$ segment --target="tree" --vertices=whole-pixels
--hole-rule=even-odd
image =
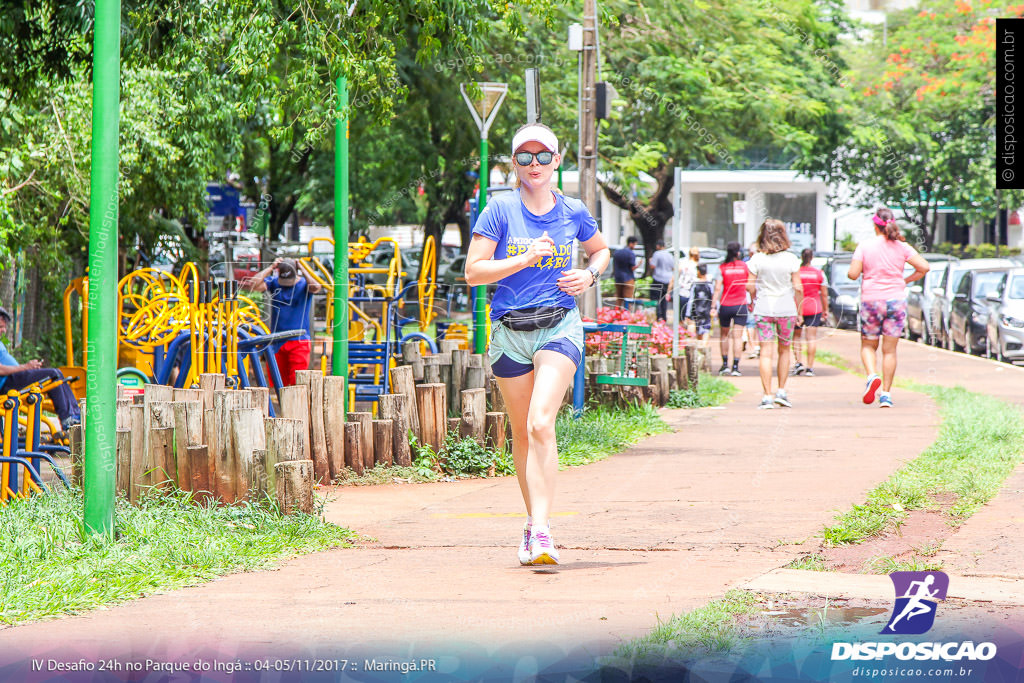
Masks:
[[[606,169],[614,171],[615,179],[601,184],[607,199],[629,212],[649,254],[673,214],[670,195],[674,184],[673,168],[693,163],[741,167],[740,153],[747,148],[768,146],[795,156],[816,145],[821,127],[828,121],[841,80],[843,62],[837,53],[838,37],[847,24],[841,2],[801,0],[780,6],[763,0],[679,2],[658,0],[641,5],[625,0],[602,3],[605,14],[601,45],[607,76],[620,95],[615,119],[602,125],[599,149]],[[656,182],[655,190],[632,196],[638,169],[644,169]]]
[[[908,10],[891,15],[884,35],[880,29],[872,31],[869,39],[852,49],[850,85],[841,106],[833,145],[815,148],[802,162],[803,170],[826,177],[833,186],[849,186],[855,203],[866,208],[881,204],[896,208],[910,224],[919,248],[932,249],[938,226],[939,207],[956,206],[970,220],[994,218],[1000,208],[1024,205],[1024,193],[1018,191],[998,193],[995,189],[995,128],[995,16],[1024,16],[1024,6],[996,7],[993,3],[961,0],[943,0],[928,4],[928,9]]]

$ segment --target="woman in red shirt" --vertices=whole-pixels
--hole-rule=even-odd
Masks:
[[[729,242],[727,246],[725,260],[719,269],[721,275],[716,282],[712,305],[712,317],[717,313],[720,325],[722,364],[718,374],[723,375],[741,376],[739,369],[739,359],[742,349],[742,333],[746,325],[747,313],[747,297],[746,286],[749,274],[747,264],[740,259],[741,245],[737,242]],[[732,341],[732,368],[730,373],[729,366],[730,337]]]
[[[793,374],[814,377],[813,369],[816,352],[817,329],[823,325],[828,309],[828,297],[825,276],[822,270],[810,265],[813,255],[813,249],[806,248],[801,251],[801,266],[799,274],[803,287],[803,297],[800,312],[804,323],[796,328],[794,350],[796,359]],[[801,348],[800,341],[802,335],[806,343],[806,366],[800,362]]]

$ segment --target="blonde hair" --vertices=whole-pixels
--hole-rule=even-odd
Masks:
[[[697,261],[700,257],[700,250],[697,246],[692,246],[689,250],[688,254],[691,259]]]
[[[772,254],[784,251],[790,248],[791,244],[784,223],[780,220],[768,218],[760,226],[756,243],[758,251],[768,254]]]

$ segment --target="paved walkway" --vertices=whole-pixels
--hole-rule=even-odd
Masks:
[[[520,496],[514,477],[438,484],[335,489],[326,508],[326,518],[373,538],[357,548],[310,555],[287,562],[277,571],[235,575],[197,587],[141,599],[108,610],[0,631],[0,667],[13,656],[116,657],[171,659],[293,656],[297,654],[449,656],[448,667],[461,656],[501,655],[507,660],[528,654],[553,661],[569,656],[594,657],[652,629],[658,620],[699,606],[784,565],[809,549],[821,527],[935,440],[938,412],[924,394],[900,391],[896,410],[883,411],[860,404],[861,378],[822,365],[816,378],[791,378],[792,410],[757,411],[760,388],[754,361],[744,361],[746,376],[733,380],[742,392],[724,409],[664,411],[675,433],[655,436],[606,461],[561,473],[553,530],[565,563],[556,569],[519,568],[514,551],[522,525]],[[1005,379],[1023,371],[905,343],[901,347],[903,377],[937,368],[944,374],[1009,397],[1014,390]],[[983,509],[947,546],[950,559],[983,574],[988,568],[975,554],[976,544],[999,535]],[[856,337],[840,334],[824,343],[826,348],[856,361]],[[990,505],[994,511],[1014,502],[1002,495]],[[1021,515],[1019,507],[1001,519],[1008,524]]]

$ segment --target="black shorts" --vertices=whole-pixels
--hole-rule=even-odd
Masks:
[[[718,310],[718,317],[721,329],[726,329],[735,324],[743,328],[746,325],[748,308],[747,303],[733,306],[720,306]]]
[[[817,313],[810,315],[803,315],[803,327],[819,327],[824,325],[824,321],[821,313]]]

